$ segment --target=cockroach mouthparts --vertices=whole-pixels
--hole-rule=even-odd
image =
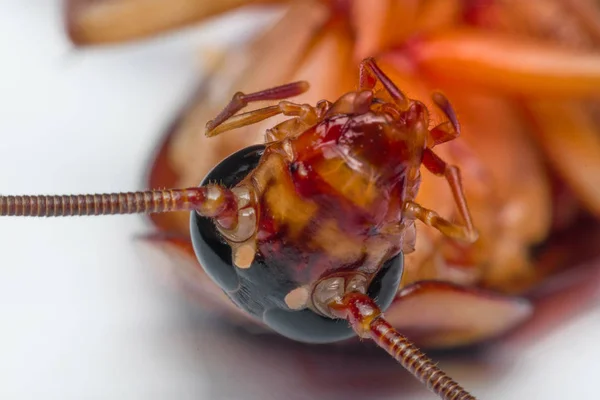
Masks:
[[[431,148],[459,137],[461,127],[449,102],[440,92],[433,95],[433,101],[449,119],[429,130],[429,111],[423,103],[407,98],[370,58],[360,64],[359,90],[345,94],[333,103],[323,100],[313,106],[285,101],[308,90],[307,82],[296,82],[249,94],[236,93],[221,113],[206,125],[206,136],[213,136],[279,115],[291,117],[265,132],[265,145],[249,147],[228,157],[211,171],[199,187],[129,193],[68,196],[0,196],[0,216],[59,216],[178,212],[191,212],[190,232],[197,258],[207,273],[237,306],[277,332],[295,340],[311,343],[335,342],[357,335],[375,342],[443,399],[474,399],[384,319],[383,314],[397,294],[403,270],[403,255],[415,250],[415,221],[419,220],[455,240],[471,243],[478,239],[463,193],[459,170],[443,161]],[[463,224],[450,222],[415,201],[421,181],[421,165],[437,176],[445,178],[451,190]],[[265,100],[280,101],[275,105],[237,114],[251,103]]]

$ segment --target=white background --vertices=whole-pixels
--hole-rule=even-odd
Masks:
[[[378,359],[371,365],[358,356],[345,358],[343,349],[309,351],[280,340],[266,341],[245,337],[208,319],[167,283],[132,239],[149,228],[139,216],[43,220],[6,218],[0,220],[0,399],[296,399],[431,398],[398,368]],[[75,51],[65,39],[61,27],[59,0],[0,0],[0,194],[98,192],[142,189],[148,159],[161,134],[199,80],[198,48],[214,39],[231,40],[245,28],[241,19],[151,42],[99,50]],[[597,361],[600,357],[600,307],[595,306],[525,347],[503,346],[492,348],[485,362],[471,358],[445,359],[442,365],[483,399],[548,399],[597,397]],[[391,387],[370,379],[380,373],[384,382],[394,381]]]

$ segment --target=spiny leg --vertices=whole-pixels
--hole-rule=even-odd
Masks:
[[[448,119],[448,121],[443,122],[431,129],[429,133],[428,147],[432,148],[438,145],[454,139],[460,136],[460,126],[455,111],[446,97],[442,93],[436,92],[432,95],[432,99],[437,106],[441,109]]]
[[[315,108],[308,105],[301,105],[285,101],[281,101],[278,105],[263,108],[238,115],[229,118],[209,132],[207,132],[207,136],[211,137],[227,131],[256,123],[279,114],[296,117],[307,125],[312,125],[318,122],[319,117]]]
[[[471,242],[475,241],[477,237],[476,233],[472,233],[464,226],[452,223],[442,217],[434,211],[426,208],[412,201],[405,202],[403,211],[405,215],[418,219],[427,225],[439,230],[444,235],[453,239]]]
[[[244,108],[251,102],[282,100],[299,95],[307,91],[309,87],[308,83],[304,81],[300,81],[248,94],[240,92],[234,94],[231,101],[225,107],[215,118],[206,124],[206,136],[214,136],[216,129],[226,121],[230,119],[238,112]],[[250,120],[246,125],[254,123]],[[268,115],[262,119],[268,118]]]
[[[460,136],[461,129],[455,111],[447,98],[441,92],[436,92],[431,96],[434,103],[441,109],[448,119],[448,121],[442,123],[433,128],[429,133],[429,147],[424,152],[423,163],[427,169],[438,176],[444,176],[450,187],[461,216],[466,225],[469,234],[476,240],[476,235],[472,220],[464,194],[459,168],[453,166],[449,166],[438,156],[430,149],[435,146],[450,141]]]
[[[459,170],[458,167],[449,165],[438,156],[431,149],[426,148],[423,153],[423,165],[431,172],[437,176],[441,176],[445,177],[451,189],[453,197],[458,208],[461,217],[465,226],[452,223],[444,219],[432,210],[428,210],[413,202],[407,202],[404,210],[413,215],[424,223],[437,229],[447,236],[457,239],[472,242],[477,240],[478,234],[474,227],[471,215],[465,197]]]
[[[359,90],[373,90],[376,85],[377,81],[381,82],[384,88],[390,95],[396,104],[401,107],[402,110],[408,108],[409,100],[393,82],[379,67],[373,58],[367,58],[360,63],[359,70]]]

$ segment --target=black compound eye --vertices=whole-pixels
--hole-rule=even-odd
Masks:
[[[191,215],[191,235],[194,249],[201,265],[214,282],[222,289],[237,306],[252,315],[278,333],[294,340],[311,343],[330,343],[354,337],[355,333],[344,320],[336,320],[322,316],[308,309],[296,311],[288,309],[284,299],[287,294],[296,287],[289,277],[276,273],[268,261],[258,253],[250,268],[240,269],[233,265],[231,248],[221,236],[211,219],[200,217],[194,211]],[[265,150],[265,146],[259,145],[244,149],[226,158],[209,173],[201,184],[218,183],[232,188],[247,176],[258,164]],[[394,298],[403,272],[403,254],[398,255],[387,261],[368,289],[368,295],[373,298],[382,310],[388,309]]]

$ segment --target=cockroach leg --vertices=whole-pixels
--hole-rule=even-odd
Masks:
[[[265,132],[265,143],[277,142],[286,139],[284,138],[292,137],[303,132],[311,126],[307,124],[300,118],[291,118],[280,123],[276,125],[272,128],[267,129]]]
[[[239,92],[235,94],[227,105],[214,119],[209,121],[206,125],[206,136],[214,136],[224,130],[216,131],[216,128],[231,118],[249,104],[253,102],[282,100],[299,95],[307,91],[309,87],[308,83],[304,81],[299,81],[252,93],[246,94]],[[251,119],[249,115],[253,113],[245,113],[247,119],[248,117],[248,122],[239,126],[251,124],[267,118],[272,115],[265,116],[261,119],[251,120],[259,116],[253,114]],[[270,106],[262,110],[272,109]],[[228,128],[233,129],[234,127]]]
[[[454,109],[449,101],[442,93],[438,92],[433,92],[432,99],[437,106],[441,109],[452,124],[457,137],[460,133],[460,125]]]
[[[291,116],[298,117],[304,124],[309,126],[315,124],[318,120],[317,114],[315,108],[305,104],[303,105],[293,103],[286,101],[281,101],[279,104],[255,110],[235,116],[230,117],[212,129],[207,131],[207,136],[211,137],[230,130],[257,123],[264,120],[277,115],[282,114],[286,116]]]
[[[427,144],[430,149],[440,144],[445,143],[454,139],[460,134],[455,130],[450,120],[445,122],[441,123],[430,130],[428,137],[428,142]]]
[[[300,113],[299,117],[290,119],[282,122],[276,125],[272,128],[266,130],[265,135],[265,143],[275,142],[283,140],[287,138],[293,137],[305,131],[309,128],[323,119],[332,106],[331,102],[324,100],[322,100],[317,103],[315,107],[308,110],[306,108]],[[302,107],[309,107],[306,105],[302,105]],[[291,112],[290,114],[285,114],[292,116]]]
[[[436,92],[432,95],[432,99],[437,106],[441,109],[448,119],[448,121],[441,123],[429,131],[428,147],[432,148],[440,144],[456,139],[460,134],[460,126],[455,111],[446,97],[442,93]]]
[[[454,239],[469,242],[474,242],[477,238],[477,233],[464,226],[450,222],[442,217],[434,211],[426,208],[412,201],[405,202],[403,207],[405,215],[411,217],[418,219],[427,225],[439,230],[444,235]]]
[[[396,104],[402,109],[406,109],[409,105],[409,101],[405,94],[401,91],[385,73],[378,67],[373,58],[367,58],[360,63],[359,70],[359,90],[373,90],[376,85],[377,81],[381,82],[384,88],[389,94]]]
[[[430,148],[426,148],[423,152],[423,165],[436,176],[443,176],[447,180],[460,215],[465,225],[466,231],[463,239],[472,242],[477,241],[478,234],[474,226],[470,212],[466,200],[458,167],[449,165],[433,152]]]

